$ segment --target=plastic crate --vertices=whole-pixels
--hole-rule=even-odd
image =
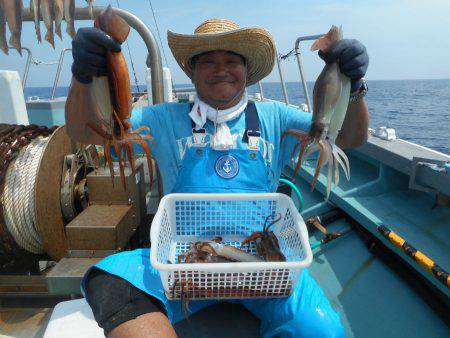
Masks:
[[[166,296],[170,299],[180,299],[182,293],[192,299],[214,299],[268,297],[287,297],[295,286],[302,269],[310,265],[312,261],[312,254],[309,244],[306,225],[290,197],[277,193],[265,193],[263,194],[171,194],[164,197],[153,220],[151,230],[151,253],[150,258],[152,266],[159,271]],[[250,262],[214,263],[177,263],[179,254],[187,251],[191,242],[210,240],[217,236],[221,236],[224,243],[239,247],[244,239],[255,231],[261,231],[265,220],[269,214],[275,215],[281,212],[282,218],[271,229],[279,240],[280,248],[286,258],[287,262]],[[257,251],[253,243],[247,250],[253,254]]]

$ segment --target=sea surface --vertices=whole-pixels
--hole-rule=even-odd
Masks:
[[[371,120],[370,127],[375,128],[381,126],[387,126],[396,130],[397,137],[419,144],[450,155],[450,78],[441,80],[405,80],[383,81],[368,81],[369,90],[367,98]],[[286,84],[289,103],[297,105],[306,102],[300,82],[292,82]],[[280,83],[263,83],[263,96],[269,98],[284,101],[283,92]],[[32,96],[38,96],[42,98],[50,98],[51,88],[45,87],[31,87],[25,89],[25,98]],[[68,87],[59,87],[56,92],[56,96],[67,96]],[[248,89],[249,93],[259,92],[259,87],[255,85]],[[311,101],[313,83],[308,83]],[[140,90],[144,90],[145,86],[140,86]]]

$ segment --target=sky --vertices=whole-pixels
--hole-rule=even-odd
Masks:
[[[235,22],[240,26],[260,26],[270,31],[276,42],[278,53],[285,54],[293,48],[297,37],[328,32],[332,24],[342,25],[344,37],[358,39],[366,46],[370,57],[370,64],[366,76],[368,80],[418,79],[435,79],[450,78],[450,0],[405,0],[331,1],[281,0],[277,1],[263,0],[254,1],[238,0],[151,0],[155,13],[168,65],[175,84],[191,83],[178,66],[167,45],[167,29],[179,33],[191,34],[200,23],[209,18],[226,18]],[[34,59],[45,62],[57,60],[62,49],[71,47],[71,38],[64,32],[62,41],[55,35],[56,47],[54,51],[48,42],[37,44],[33,22],[25,22],[22,31],[22,45],[31,49]],[[128,40],[139,83],[145,83],[146,59],[147,53],[144,43],[136,32],[132,31]],[[138,16],[152,31],[159,42],[157,31],[148,0],[119,0],[120,7],[129,11]],[[38,66],[32,65],[26,86],[51,86],[56,72],[56,66],[42,65]],[[307,80],[314,80],[324,65],[316,53],[308,51],[311,43],[306,43],[300,47],[304,57],[304,67]],[[13,50],[8,57],[0,51],[0,69],[17,70],[22,76],[26,61],[26,52],[22,58]],[[296,59],[293,57],[282,63],[285,80],[291,82],[300,80]],[[73,59],[68,52],[62,69],[60,85],[69,85],[71,76],[70,67]],[[95,0],[94,5],[101,6],[109,4],[117,7],[117,0]],[[273,82],[279,79],[276,66],[273,72],[262,81]],[[77,21],[75,27],[92,26],[92,21]],[[85,6],[85,0],[76,0],[77,7]],[[126,47],[123,50],[128,63],[130,59]],[[45,34],[45,26],[41,21],[41,33]],[[24,6],[29,6],[29,0],[24,0]],[[164,67],[166,63],[163,57]]]

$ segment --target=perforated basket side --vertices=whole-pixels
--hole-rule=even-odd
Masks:
[[[171,202],[168,194],[161,200],[157,211],[153,219],[151,226],[151,255],[150,259],[153,266],[160,264],[167,264],[169,261],[171,252],[170,252],[172,244],[174,241],[174,232],[173,217],[171,217],[170,210]]]
[[[287,261],[301,261],[305,259],[306,255],[302,241],[300,227],[303,225],[298,223],[298,219],[295,214],[295,210],[288,208],[285,213],[283,218],[279,225],[274,228],[274,233],[278,239],[279,245],[281,250],[285,256]]]
[[[277,207],[277,201],[265,198],[256,199],[252,197],[236,199],[215,199],[210,196],[202,199],[196,198],[189,198],[174,200],[174,207],[176,230],[176,235],[186,239],[190,238],[194,238],[198,240],[209,240],[217,236],[225,237],[243,237],[261,229],[263,221],[266,215],[274,213]]]
[[[284,297],[289,295],[294,286],[293,281],[297,279],[297,276],[300,270],[282,269],[263,269],[252,272],[216,272],[194,271],[173,271],[168,276],[168,288],[165,289],[166,295],[169,299],[180,299],[182,293],[190,299],[222,299],[270,297]]]
[[[154,220],[157,224],[152,225],[152,253],[155,257],[152,264],[160,273],[165,292],[170,297],[178,298],[181,285],[175,283],[194,283],[195,289],[188,292],[198,292],[189,298],[221,298],[279,296],[286,295],[295,285],[301,270],[312,262],[312,253],[308,252],[308,237],[306,227],[292,200],[287,195],[277,194],[172,194],[163,198],[160,204],[163,208],[158,210]],[[261,231],[265,218],[269,215],[275,216],[278,211],[284,216],[272,229],[278,238],[280,246],[287,258],[287,262],[182,264],[176,264],[178,255],[189,248],[189,243],[201,240],[210,240],[216,236],[221,236],[224,242],[239,246],[243,239],[255,231]],[[241,296],[236,295],[241,290]],[[248,286],[242,291],[244,285]]]

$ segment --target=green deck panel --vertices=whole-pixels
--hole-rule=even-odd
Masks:
[[[330,301],[334,309],[340,313],[341,321],[344,326],[347,337],[445,337],[449,332],[449,328],[411,287],[399,276],[381,261],[370,253],[356,233],[352,232],[314,251],[314,261],[310,268],[311,273],[322,288]],[[341,219],[327,226],[330,231],[342,230],[348,226],[345,220]],[[317,236],[311,236],[311,242],[321,237],[320,232]]]
[[[342,209],[400,255],[450,298],[450,290],[438,281],[429,273],[410,258],[396,248],[376,230],[377,225],[384,224],[390,228],[419,250],[423,252],[446,270],[450,271],[450,208],[441,206],[433,208],[434,204],[434,197],[427,193],[408,189],[408,176],[383,164],[377,163],[372,159],[354,151],[348,153],[351,169],[351,178],[349,182],[342,180],[337,188],[333,185],[329,200],[330,203]],[[315,161],[304,164],[299,174],[299,186],[305,186],[313,179]],[[326,178],[323,169],[316,186],[316,190],[325,195],[326,185]],[[305,188],[304,190],[304,199],[308,199]]]
[[[443,292],[449,296],[449,290],[437,281],[433,276],[404,254],[378,233],[376,226],[383,223],[446,269],[450,271],[450,210],[447,206],[433,208],[434,200],[433,195],[408,189],[408,176],[373,160],[357,152],[350,152],[351,180],[347,182],[341,169],[339,188],[332,185],[332,192],[328,202],[324,201],[326,178],[321,174],[315,189],[312,193],[308,190],[315,171],[315,160],[304,164],[295,181],[302,193],[305,204],[303,218],[307,218],[325,212],[333,207],[339,207],[380,239]],[[440,337],[449,336],[450,332],[448,325],[433,311],[419,294],[398,274],[369,252],[362,241],[355,233],[351,232],[343,237],[313,251],[314,259],[310,269],[312,275],[323,289],[333,306],[340,314],[347,336],[352,337]],[[328,225],[329,231],[342,230],[349,225],[343,218]],[[310,243],[319,240],[323,235],[318,231],[310,236]],[[289,175],[293,172],[292,167],[284,170]]]

